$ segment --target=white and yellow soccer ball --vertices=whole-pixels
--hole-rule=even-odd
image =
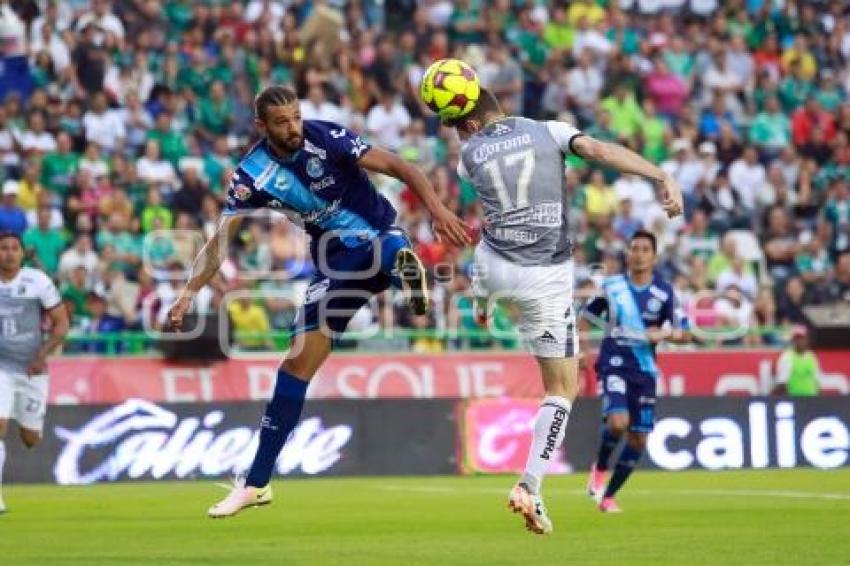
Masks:
[[[455,119],[460,118],[472,111],[479,98],[481,89],[478,77],[473,68],[465,62],[458,59],[443,59],[435,62],[426,70],[420,83],[420,97],[426,105],[443,119]]]

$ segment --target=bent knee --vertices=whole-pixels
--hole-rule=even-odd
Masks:
[[[617,413],[612,413],[607,416],[607,424],[609,431],[618,436],[622,436],[627,431],[629,424],[629,418],[628,413],[622,412],[624,413],[615,412]]]
[[[40,432],[35,430],[20,428],[20,436],[22,441],[27,448],[31,448],[35,446],[40,443],[42,437]]]
[[[642,451],[645,449],[647,441],[647,433],[630,432],[628,438],[628,443],[633,449]]]

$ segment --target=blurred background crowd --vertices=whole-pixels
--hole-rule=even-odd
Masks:
[[[254,141],[252,98],[259,89],[275,83],[294,84],[303,100],[302,117],[336,121],[397,152],[426,171],[442,198],[476,229],[480,229],[480,208],[473,189],[456,178],[459,141],[430,115],[417,99],[419,77],[432,60],[452,55],[470,62],[509,113],[571,122],[598,138],[626,144],[676,177],[685,193],[686,217],[668,221],[656,200],[655,187],[643,180],[598,169],[573,156],[566,159],[579,295],[591,294],[596,275],[620,271],[627,238],[640,227],[658,235],[661,270],[673,280],[694,322],[703,327],[747,327],[753,331],[721,340],[730,344],[772,344],[783,338],[776,327],[804,322],[803,306],[850,300],[850,10],[842,0],[651,0],[495,1],[373,0],[347,1],[209,0],[0,0],[0,178],[0,229],[21,233],[31,262],[56,278],[79,333],[106,333],[160,325],[192,259],[216,222],[229,176],[243,151]],[[287,329],[312,270],[303,231],[281,217],[245,225],[219,278],[199,298],[201,309],[220,309],[224,297],[242,296],[224,305],[235,330],[261,333],[240,342],[247,349],[271,346],[263,332]],[[395,204],[423,259],[434,269],[435,310],[430,317],[411,318],[387,298],[358,314],[356,328],[476,329],[467,296],[471,250],[448,249],[432,239],[426,214],[410,191],[389,178],[374,178],[375,185]],[[453,347],[454,341],[420,336],[401,346],[431,352]],[[510,313],[497,312],[496,326],[510,329]],[[492,347],[493,341],[480,336],[464,344]]]

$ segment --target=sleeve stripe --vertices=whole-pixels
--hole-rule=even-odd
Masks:
[[[571,137],[568,143],[569,151],[575,155],[578,155],[573,145],[575,140],[580,137],[585,135],[584,133],[580,132]]]

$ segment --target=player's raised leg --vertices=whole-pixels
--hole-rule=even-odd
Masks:
[[[510,493],[509,504],[512,510],[523,514],[528,529],[538,534],[547,534],[553,531],[553,525],[543,504],[542,493],[543,478],[555,452],[563,443],[567,425],[573,402],[578,392],[577,379],[577,364],[575,358],[562,358],[558,359],[537,357],[542,374],[546,393],[535,419],[532,442],[524,472]]]
[[[331,339],[325,331],[317,329],[295,336],[291,350],[294,354],[285,360],[278,371],[274,392],[261,421],[260,440],[256,455],[246,478],[234,485],[227,497],[209,509],[209,517],[218,518],[233,516],[244,508],[271,503],[273,496],[270,483],[276,461],[289,435],[298,423],[303,407],[309,382],[330,352]]]

